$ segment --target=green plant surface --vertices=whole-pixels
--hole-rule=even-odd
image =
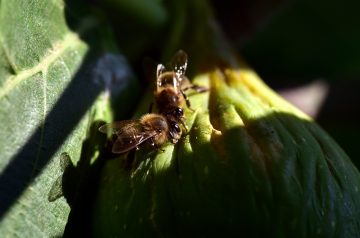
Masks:
[[[147,237],[221,236],[268,237],[358,237],[360,227],[360,175],[344,151],[312,119],[280,97],[263,83],[259,76],[235,54],[220,29],[206,0],[172,1],[143,0],[135,3],[127,0],[90,1],[8,1],[0,0],[0,232],[5,237]],[[184,105],[187,130],[177,144],[168,143],[158,150],[142,145],[140,150],[123,155],[110,154],[111,143],[98,130],[100,125],[111,121],[139,118],[146,113],[153,98],[153,89],[149,89],[136,108],[140,86],[127,62],[129,59],[138,76],[144,58],[153,53],[165,62],[179,49],[185,50],[189,57],[187,75],[194,83],[208,87],[209,91],[202,93],[187,91],[193,112]],[[154,85],[156,63],[149,78]],[[108,19],[112,19],[111,28]]]
[[[358,101],[359,81],[360,47],[358,43],[360,39],[360,31],[358,25],[360,20],[357,10],[360,6],[359,1],[353,0],[342,2],[332,0],[328,1],[321,0],[311,1],[292,1],[274,14],[256,29],[248,40],[241,47],[241,53],[246,59],[267,82],[274,87],[281,88],[305,84],[317,79],[322,79],[329,84],[329,92],[316,120],[335,139],[351,158],[358,168],[360,168],[359,153],[357,149],[357,140],[360,129],[358,125],[359,117],[359,107],[352,107],[352,101]]]
[[[98,121],[110,121],[112,117],[110,95],[116,96],[131,85],[125,81],[120,82],[120,86],[108,85],[106,75],[116,74],[114,68],[101,66],[100,61],[109,59],[109,55],[103,54],[113,50],[108,44],[112,39],[106,36],[103,24],[101,36],[96,38],[96,43],[91,45],[81,37],[95,34],[98,23],[95,19],[85,18],[78,22],[76,30],[69,29],[65,3],[59,0],[53,1],[0,1],[0,156],[0,234],[11,237],[53,237],[62,235],[67,224],[70,207],[74,205],[87,171],[94,162],[104,141],[100,142],[96,139],[91,140],[92,145],[84,144],[94,127]],[[79,159],[84,159],[82,169],[71,182],[68,194],[63,194],[63,172],[71,165],[79,168]],[[61,164],[64,156],[69,159],[66,166]],[[121,64],[115,66],[121,69]]]
[[[189,131],[177,145],[166,145],[163,152],[143,149],[133,155],[122,156],[105,164],[100,179],[94,217],[94,233],[96,237],[143,237],[182,237],[191,235],[209,237],[219,234],[226,236],[279,237],[356,237],[359,232],[360,207],[359,198],[360,174],[343,150],[310,118],[281,98],[261,81],[257,74],[246,65],[239,63],[237,68],[218,68],[195,76],[194,82],[209,87],[210,91],[203,94],[194,94],[189,97],[195,112],[187,111],[186,115]],[[128,166],[129,160],[133,161],[132,166]]]
[[[183,237],[190,236],[211,237],[215,236],[258,237],[357,237],[359,233],[360,209],[359,196],[360,174],[344,151],[310,118],[268,88],[254,71],[234,54],[209,11],[205,1],[186,1],[180,10],[186,11],[187,19],[169,34],[169,39],[176,39],[164,45],[163,53],[166,57],[177,48],[185,49],[189,55],[190,78],[195,83],[209,87],[209,91],[201,94],[190,93],[189,98],[195,111],[186,110],[186,121],[189,131],[176,145],[168,144],[158,151],[146,147],[136,152],[121,156],[116,160],[106,162],[100,176],[93,217],[94,234],[98,237]],[[146,110],[141,106],[136,115],[144,114]],[[177,4],[173,3],[173,11],[178,11]]]

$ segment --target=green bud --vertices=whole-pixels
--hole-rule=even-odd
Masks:
[[[99,191],[96,198],[94,221],[94,236],[99,237],[145,237],[228,236],[232,235],[252,237],[356,237],[360,231],[360,174],[343,150],[309,117],[284,100],[265,85],[254,71],[240,62],[237,68],[217,68],[194,77],[193,83],[209,87],[209,91],[201,94],[193,93],[189,95],[191,106],[195,111],[186,110],[186,122],[189,130],[176,145],[166,144],[163,152],[151,149],[142,149],[133,155],[122,156],[118,159],[106,162],[99,183]]]

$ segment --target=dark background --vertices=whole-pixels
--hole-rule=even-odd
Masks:
[[[359,115],[360,63],[360,1],[354,0],[337,1],[333,0],[226,0],[220,1],[209,0],[212,10],[226,36],[240,56],[242,56],[267,84],[310,115],[335,139],[360,169],[360,163],[357,138],[360,132],[359,121]],[[140,79],[144,79],[146,74],[143,66],[144,58],[149,57],[158,60],[161,56],[156,54],[172,39],[169,33],[174,28],[174,24],[184,12],[181,8],[184,4],[180,1],[140,1],[138,5],[126,0],[93,0],[88,2],[94,12],[110,24],[120,50],[130,61]],[[316,90],[324,90],[325,94],[322,102],[314,108],[316,95],[322,92]],[[84,5],[72,9],[75,15],[82,9]],[[145,7],[144,2],[156,3]],[[194,27],[201,17],[191,23]]]
[[[323,85],[327,87],[326,97],[314,116],[316,120],[341,146],[359,168],[360,164],[358,148],[359,125],[360,120],[358,104],[360,100],[360,43],[360,1],[350,0],[344,1],[326,0],[304,1],[272,0],[254,0],[231,1],[213,1],[215,13],[226,34],[238,51],[249,63],[267,84],[279,92],[287,91],[285,96],[294,103],[300,105],[293,98],[308,100],[311,95],[304,93],[296,95],[299,91],[295,89],[310,85],[320,79]],[[301,110],[308,111],[305,105]]]

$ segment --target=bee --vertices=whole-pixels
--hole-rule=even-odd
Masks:
[[[138,120],[127,120],[115,122],[103,125],[99,129],[101,132],[106,133],[111,132],[116,138],[113,144],[112,149],[112,153],[124,153],[136,148],[141,144],[145,142],[150,142],[151,145],[159,149],[168,139],[169,127],[168,123],[165,117],[159,114],[150,113],[144,115]]]
[[[187,107],[193,111],[190,106],[190,102],[185,93],[186,90],[192,89],[200,93],[201,92],[207,91],[207,88],[196,85],[191,83],[185,74],[187,67],[188,60],[187,55],[184,51],[179,50],[174,56],[171,61],[171,71],[166,71],[165,66],[158,63],[156,75],[156,87],[154,95],[156,105],[160,114],[164,115],[167,119],[169,126],[170,141],[174,144],[181,138],[182,132],[180,125],[186,130],[188,130],[184,122],[184,116],[183,105],[185,101]]]
[[[190,106],[190,102],[185,93],[186,90],[193,89],[198,92],[205,92],[207,88],[191,84],[185,74],[187,66],[187,54],[180,49],[171,60],[171,70],[166,70],[164,65],[158,63],[156,74],[156,87],[154,93],[155,102],[157,109],[157,113],[152,113],[152,103],[150,106],[149,113],[136,120],[127,120],[115,122],[103,125],[98,130],[104,133],[110,133],[114,135],[115,139],[112,148],[112,153],[125,153],[139,146],[144,143],[148,143],[154,147],[159,148],[168,141],[175,145],[181,137],[184,130],[188,131],[184,121],[185,120],[183,107],[184,101],[188,108],[192,110]]]

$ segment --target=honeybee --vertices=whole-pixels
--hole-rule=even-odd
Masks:
[[[205,92],[207,88],[191,84],[185,74],[187,66],[187,55],[184,51],[180,50],[175,55],[171,61],[171,70],[166,70],[164,65],[160,64],[157,66],[156,77],[156,88],[154,94],[155,102],[157,109],[157,113],[152,113],[152,103],[150,106],[150,113],[143,116],[138,120],[128,120],[115,122],[103,125],[98,129],[104,133],[112,133],[116,138],[112,146],[112,153],[125,153],[139,146],[144,143],[149,143],[156,148],[161,148],[162,145],[168,141],[174,144],[181,138],[183,130],[187,130],[184,120],[184,112],[183,107],[184,101],[190,110],[190,102],[184,92],[189,89],[193,89],[198,92]]]
[[[115,122],[103,125],[99,129],[101,132],[106,133],[110,132],[117,137],[114,142],[112,148],[112,153],[124,153],[136,148],[141,144],[145,142],[149,142],[153,146],[159,148],[166,142],[168,137],[169,127],[168,123],[165,117],[159,114],[151,113],[143,116],[138,120],[127,120]]]
[[[187,78],[185,74],[187,67],[187,61],[188,63],[187,55],[184,51],[180,50],[173,56],[171,62],[171,66],[172,70],[167,71],[164,65],[158,63],[156,77],[157,75],[156,85],[156,89],[154,93],[155,100],[159,111],[159,113],[165,113],[172,111],[182,106],[184,100],[185,100],[187,107],[191,109],[190,102],[186,96],[185,91],[192,89],[199,93],[202,92],[207,91],[207,88],[190,83],[189,79]]]
[[[188,60],[187,55],[184,51],[180,50],[174,55],[171,61],[171,66],[172,70],[166,72],[165,66],[158,63],[156,77],[156,88],[154,94],[155,102],[159,112],[166,117],[169,124],[170,141],[175,144],[181,137],[182,131],[179,125],[186,130],[187,130],[184,120],[183,102],[185,101],[188,108],[192,110],[190,106],[190,102],[186,96],[185,91],[192,89],[198,92],[203,92],[207,90],[207,88],[192,84],[186,76],[185,74],[187,67]]]

